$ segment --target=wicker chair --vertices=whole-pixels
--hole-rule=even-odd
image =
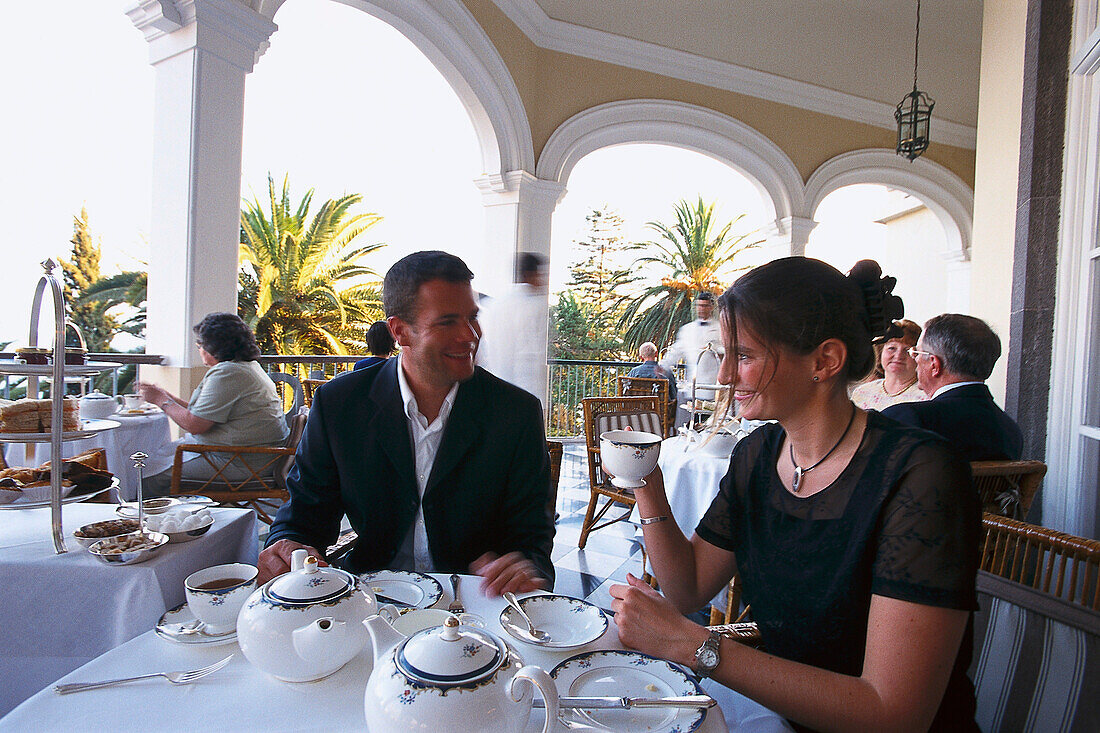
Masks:
[[[312,402],[313,396],[316,388],[324,384],[330,380],[324,379],[309,378],[302,380],[303,396],[305,406],[310,407]]]
[[[176,447],[172,473],[171,494],[201,494],[219,503],[253,508],[261,520],[270,525],[273,519],[268,511],[271,507],[270,502],[282,502],[289,498],[285,483],[306,424],[308,409],[302,408],[291,422],[289,435],[285,444],[277,447],[261,446],[232,446],[197,444],[181,444]],[[208,478],[186,478],[181,475],[185,453],[196,453],[210,465],[212,475]],[[244,457],[249,455],[268,456],[259,466],[248,463]],[[226,471],[233,471],[232,467],[237,467],[246,478],[238,479],[225,475]]]
[[[675,395],[669,395],[670,385],[667,379],[659,378],[654,378],[619,376],[617,380],[618,396],[644,396],[655,395],[666,408],[662,415],[662,436],[668,436],[675,419],[676,408]]]
[[[564,449],[563,442],[546,440],[546,443],[549,455],[550,465],[550,483],[549,508],[549,515],[556,517],[556,511],[559,481]]]
[[[979,569],[1065,600],[1100,613],[1100,541],[1082,538],[1008,518],[986,513],[983,518],[985,537]]]
[[[980,611],[974,615],[974,654],[969,674],[976,687],[977,721],[982,730],[1100,730],[1100,675],[1092,674],[1100,655],[1100,542],[986,513],[983,519],[985,539],[976,586]]]
[[[1025,518],[1047,469],[1046,465],[1041,461],[1028,460],[1024,461],[984,461],[971,463],[975,486],[978,489],[984,512],[996,514],[1017,519]]]
[[[600,467],[600,434],[609,430],[629,427],[659,434],[663,427],[663,407],[657,397],[652,396],[636,397],[590,397],[582,399],[590,484],[590,500],[581,529],[578,546],[584,549],[589,533],[623,520],[629,517],[636,502],[632,492],[616,488],[608,482]],[[614,503],[626,508],[620,516],[599,524],[601,520]],[[602,507],[598,508],[601,497],[606,500]]]

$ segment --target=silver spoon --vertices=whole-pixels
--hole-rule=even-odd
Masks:
[[[510,591],[506,591],[503,596],[506,601],[523,619],[527,623],[529,635],[537,642],[547,642],[551,640],[550,636],[547,632],[537,629],[530,618],[519,603],[515,595]]]

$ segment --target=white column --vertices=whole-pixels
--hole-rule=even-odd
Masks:
[[[468,263],[476,276],[474,285],[479,291],[498,297],[511,289],[514,278],[515,257],[518,252],[531,252],[545,257],[549,268],[552,213],[565,192],[564,184],[540,179],[525,171],[511,171],[502,175],[490,174],[474,180],[482,194],[486,220],[486,244],[477,261]],[[548,397],[546,390],[547,379],[545,373],[539,383],[543,385],[542,393],[538,395],[545,409]],[[539,322],[545,330],[549,319],[549,302]],[[546,332],[541,342],[547,344]],[[542,363],[545,370],[545,353]]]
[[[151,244],[150,248],[147,351],[165,355],[172,367],[190,367],[199,363],[190,328],[211,311],[236,312],[244,87],[246,74],[250,72],[276,25],[237,0],[141,0],[126,13],[146,38],[155,72],[155,97]]]
[[[946,264],[946,278],[941,292],[944,297],[941,313],[967,313],[970,307],[971,291],[971,262],[967,252],[954,250],[941,255]]]
[[[818,223],[814,220],[809,218],[791,216],[775,220],[765,231],[765,242],[760,246],[767,254],[767,260],[772,260],[790,256],[803,256],[810,233]]]

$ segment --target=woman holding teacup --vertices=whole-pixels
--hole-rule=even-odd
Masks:
[[[193,328],[202,361],[209,369],[187,401],[154,384],[138,383],[138,391],[143,399],[162,408],[168,417],[190,434],[186,442],[216,445],[277,447],[284,445],[289,431],[274,383],[257,361],[260,352],[251,329],[235,314],[213,313],[206,316]],[[194,457],[182,464],[183,478],[207,479],[220,469],[220,475],[231,481],[246,480],[251,474],[245,466],[229,463],[231,454],[209,454],[204,458]],[[164,496],[170,489],[172,468],[145,479],[145,496]],[[240,457],[262,473],[272,472],[270,455],[257,454]],[[220,464],[216,469],[207,458]]]
[[[848,384],[871,370],[873,337],[881,336],[901,308],[876,263],[861,261],[847,278],[823,262],[799,257],[773,261],[740,277],[719,300],[721,330],[726,349],[719,382],[731,385],[745,418],[776,420],[738,442],[717,496],[689,541],[672,520],[659,468],[635,492],[648,552],[664,597],[634,577],[610,590],[621,641],[628,646],[690,666],[787,717],[798,728],[840,730],[975,730],[973,688],[966,676],[971,650],[970,614],[974,609],[980,513],[968,466],[937,436],[856,408],[847,397]],[[761,651],[718,637],[681,615],[702,607],[738,573],[764,642]]]

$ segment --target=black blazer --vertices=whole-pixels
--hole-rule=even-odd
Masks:
[[[359,538],[345,565],[355,573],[388,568],[413,524],[420,503],[410,429],[403,408],[397,374],[398,358],[336,377],[318,388],[287,484],[291,499],[277,512],[267,543],[286,538],[322,549],[334,543],[345,511]],[[549,511],[549,463],[539,402],[535,397],[477,367],[473,378],[460,384],[423,497],[423,510],[429,545],[436,569],[441,572],[469,572],[469,564],[488,550],[500,554],[519,550],[553,583],[554,575],[550,555],[554,533],[553,514]]]
[[[996,405],[986,384],[975,384],[954,388],[929,401],[901,403],[886,408],[881,414],[905,424],[929,430],[946,438],[954,449],[968,461],[997,460],[1017,460],[1021,457],[1023,442],[1022,433],[1014,420]]]

